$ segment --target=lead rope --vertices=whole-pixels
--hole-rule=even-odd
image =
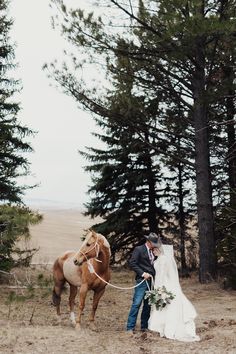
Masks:
[[[146,283],[147,285],[148,291],[150,291],[154,289],[154,280],[152,274],[151,276],[151,287],[150,287],[148,282],[146,279]]]
[[[120,287],[113,284],[109,282],[108,282],[99,276],[96,272],[94,268],[89,259],[88,261],[87,259],[88,268],[90,272],[91,273],[95,274],[98,278],[108,285],[114,288],[122,290],[131,290],[139,286],[145,281],[146,281],[148,289],[150,292],[150,287],[147,280],[144,279],[140,282],[134,286],[130,287]],[[153,286],[153,277],[151,277],[151,289]]]

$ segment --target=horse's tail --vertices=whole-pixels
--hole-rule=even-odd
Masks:
[[[54,285],[52,293],[52,304],[57,307],[60,305],[61,298],[61,294],[64,289],[65,281],[62,268],[60,263],[58,259],[54,262],[53,269],[53,271]]]

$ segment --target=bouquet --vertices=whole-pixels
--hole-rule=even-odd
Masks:
[[[163,286],[152,290],[146,291],[145,298],[145,299],[149,299],[148,300],[149,305],[155,305],[157,310],[161,310],[174,299],[175,295],[169,291],[168,292],[165,286]]]

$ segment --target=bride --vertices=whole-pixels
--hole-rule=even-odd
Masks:
[[[194,319],[195,319],[197,315],[194,307],[183,293],[179,281],[177,266],[174,257],[173,250],[173,246],[160,244],[160,248],[156,248],[154,252],[158,257],[154,264],[156,275],[154,284],[154,288],[165,286],[168,291],[172,292],[175,296],[173,300],[167,306],[160,310],[157,310],[155,306],[152,306],[151,314],[149,319],[148,328],[153,331],[159,332],[160,336],[181,341],[198,341],[201,339],[196,334]]]

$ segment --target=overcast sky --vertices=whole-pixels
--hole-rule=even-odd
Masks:
[[[46,200],[57,202],[63,206],[74,204],[80,206],[87,200],[86,191],[90,181],[89,175],[83,171],[83,167],[87,162],[76,152],[86,146],[98,145],[97,139],[91,136],[91,132],[96,130],[94,122],[88,114],[78,109],[74,100],[58,91],[52,84],[42,69],[43,64],[51,62],[55,59],[61,59],[65,44],[59,33],[51,28],[50,19],[52,11],[49,7],[49,0],[11,0],[10,15],[14,20],[11,38],[16,42],[17,46],[15,53],[19,67],[15,73],[16,77],[22,80],[23,89],[17,98],[21,103],[22,109],[19,115],[20,121],[39,133],[31,140],[35,152],[29,156],[32,175],[27,179],[27,183],[40,183],[39,187],[26,193],[26,201],[31,202],[36,199],[42,202]],[[70,0],[69,3],[74,2],[79,7],[84,7],[84,0]]]

